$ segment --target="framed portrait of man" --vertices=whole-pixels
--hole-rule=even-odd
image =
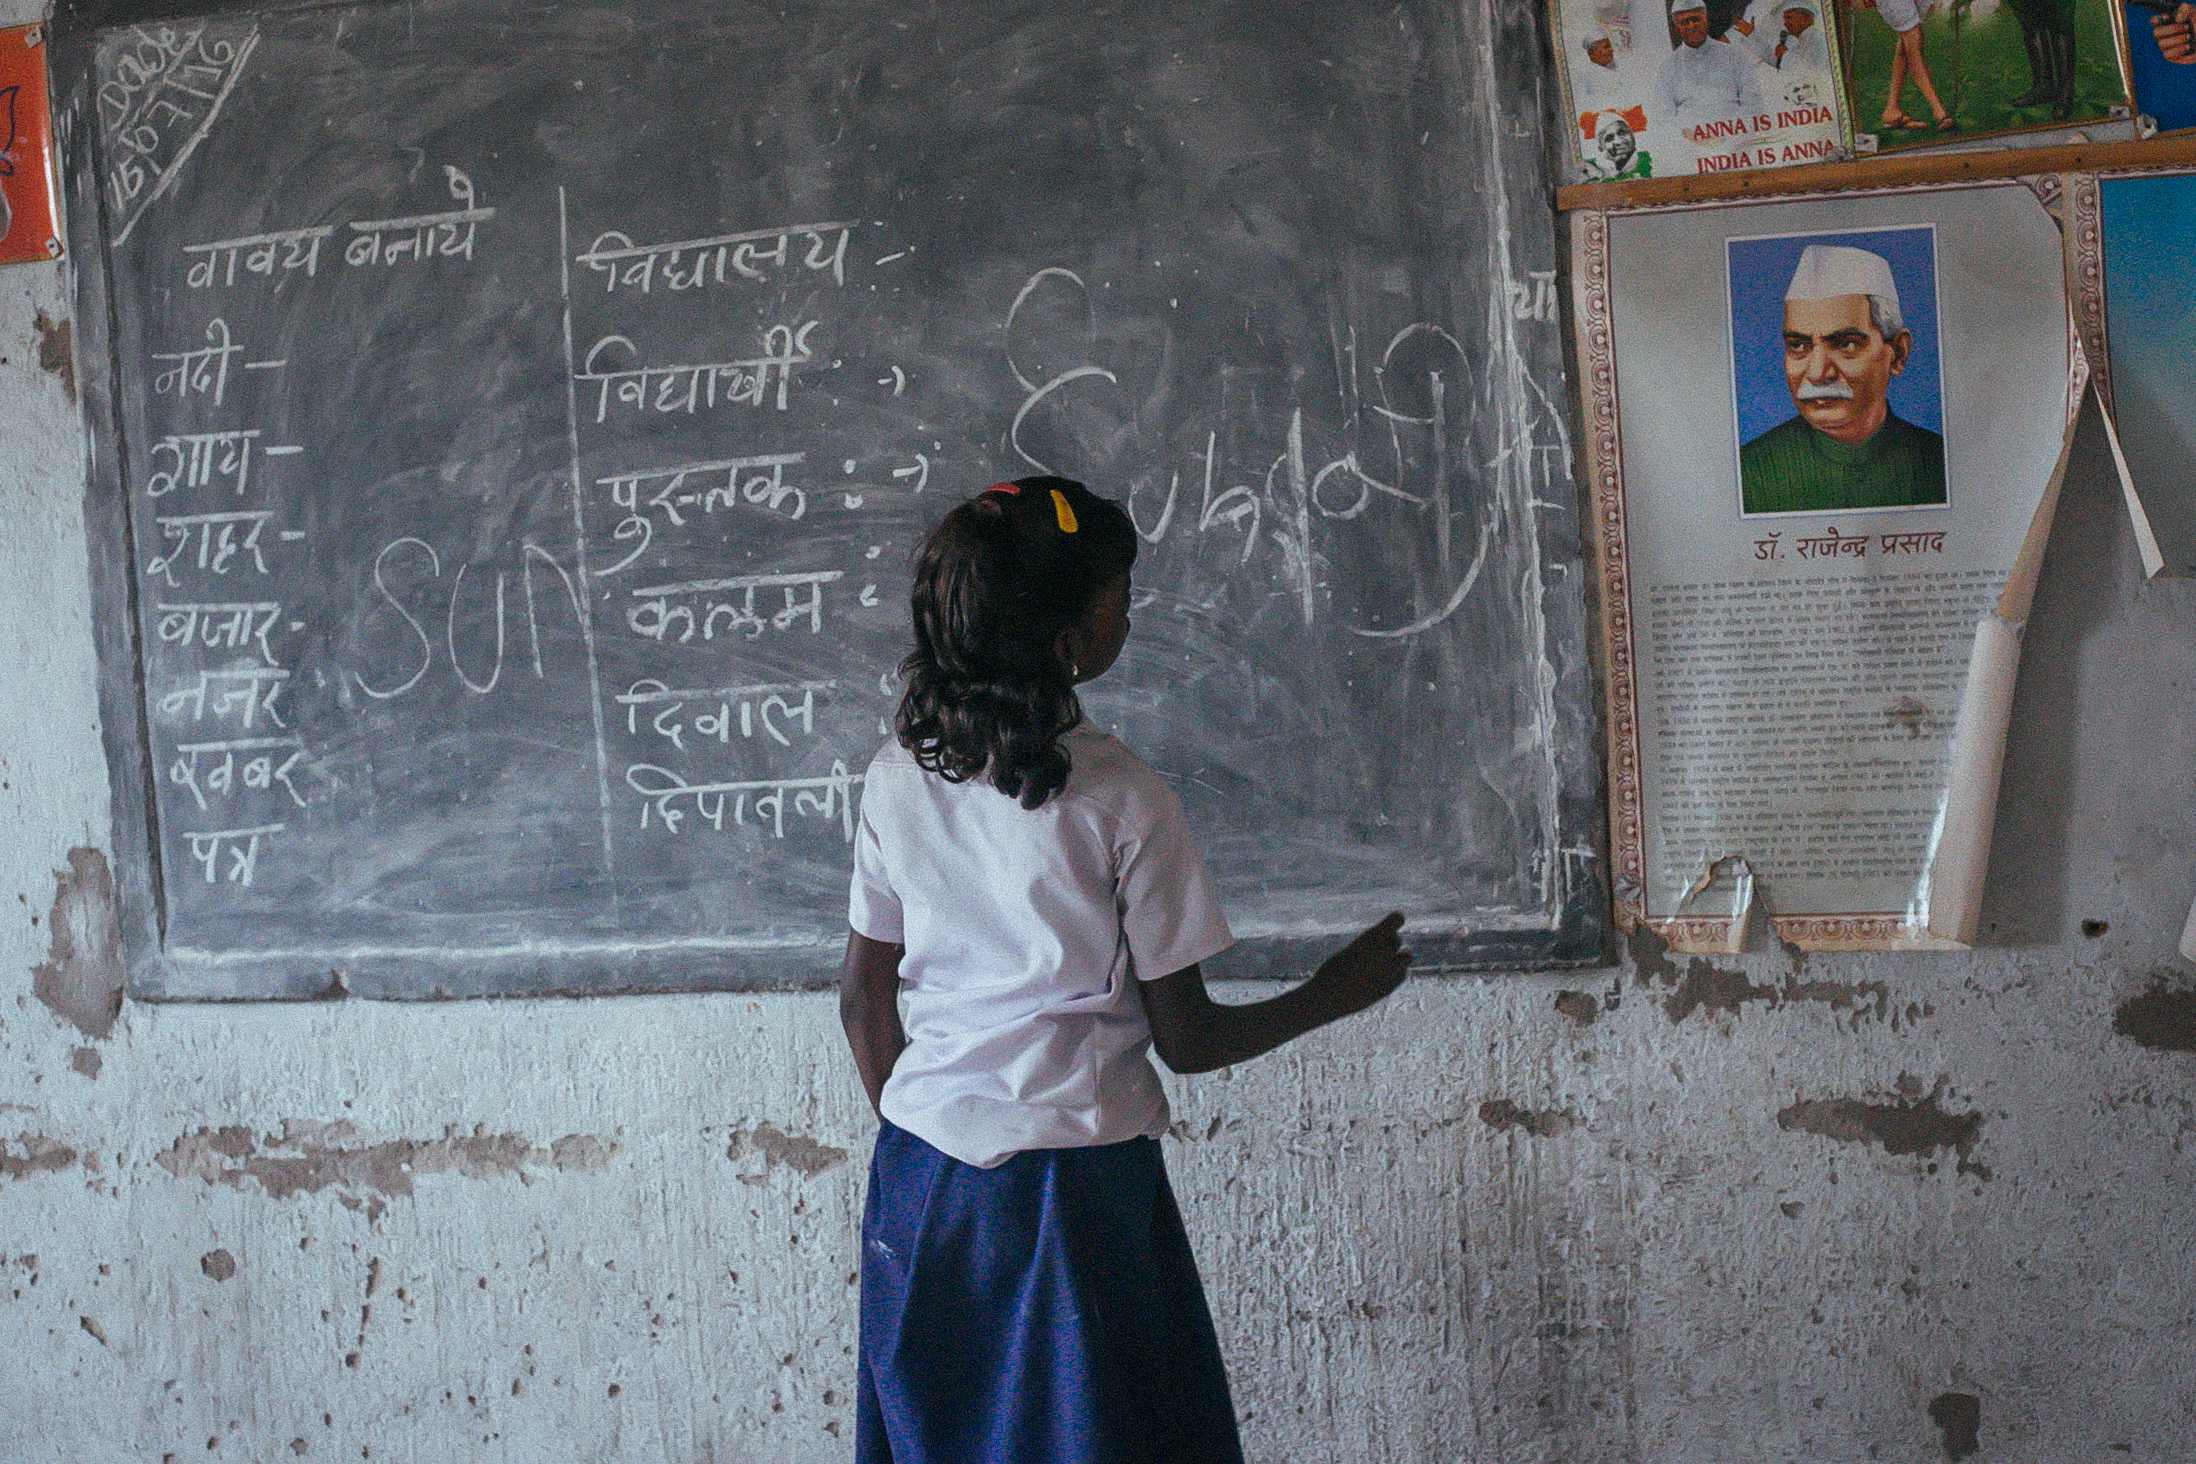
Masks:
[[[2069,343],[2066,263],[2058,222],[2035,190],[2015,182],[1574,214],[1572,279],[1607,674],[1611,856],[1620,922],[1648,925],[1681,949],[1731,949],[1757,910],[1781,938],[1807,949],[1923,949],[1961,940],[1989,843],[1995,788],[1967,796],[1995,765],[1985,731],[1956,748],[1971,689],[1991,717],[2008,704],[2019,640],[2000,613],[2046,506],[2089,377]]]
[[[1942,508],[1948,503],[1939,345],[1935,228],[1924,225],[1833,233],[1735,237],[1725,241],[1740,502],[1743,516]]]

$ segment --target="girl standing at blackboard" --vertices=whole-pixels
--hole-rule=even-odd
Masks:
[[[863,1224],[857,1451],[860,1464],[1220,1464],[1242,1457],[1213,1326],[1156,1141],[1170,1114],[1149,1050],[1183,1074],[1239,1063],[1386,996],[1406,972],[1397,914],[1372,926],[1293,991],[1264,1002],[1229,1007],[1208,1000],[1198,965],[1233,941],[1174,793],[1120,743],[1085,723],[1074,687],[1107,671],[1125,643],[1136,536],[1125,511],[1066,478],[1034,477],[997,485],[951,511],[919,551],[911,594],[916,647],[906,659],[897,733],[867,770],[857,843],[841,1014],[861,1078],[881,1118]]]

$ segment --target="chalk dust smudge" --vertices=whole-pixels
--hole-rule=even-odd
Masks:
[[[33,995],[88,1038],[105,1039],[110,1035],[122,1002],[124,975],[114,881],[106,856],[96,848],[78,847],[68,851],[68,868],[56,871],[57,892],[49,914],[50,959],[33,967]]]

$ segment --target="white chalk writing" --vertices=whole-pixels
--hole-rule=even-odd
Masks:
[[[275,702],[291,673],[284,668],[246,667],[228,670],[201,670],[194,684],[169,691],[159,700],[158,709],[164,717],[180,717],[187,708],[193,723],[203,720],[208,714],[209,698],[214,720],[237,714],[240,729],[251,730],[261,716],[278,728],[287,725],[275,710]],[[217,695],[211,695],[218,683],[222,688]]]
[[[627,785],[645,798],[640,826],[649,828],[652,817],[675,833],[690,812],[719,832],[725,828],[728,815],[733,825],[758,824],[783,840],[787,795],[791,794],[794,815],[841,821],[843,837],[851,843],[855,826],[855,805],[851,790],[864,781],[864,775],[850,773],[843,761],[834,760],[828,777],[695,784],[666,769],[648,764],[633,764],[626,772]],[[693,809],[680,808],[678,799],[693,798]]]
[[[219,878],[248,888],[252,884],[262,839],[284,831],[285,823],[276,822],[255,826],[203,831],[185,831],[184,836],[190,845],[191,855],[203,867],[206,883],[216,883],[219,856],[225,849],[231,858]]]
[[[214,121],[258,42],[256,30],[226,37],[202,23],[193,29],[162,26],[134,30],[100,66],[101,83],[96,94],[108,162],[107,187],[120,222],[113,243],[125,243],[144,209],[164,192]]]
[[[168,775],[171,782],[188,790],[201,811],[210,808],[209,794],[218,799],[237,789],[267,789],[279,784],[300,808],[306,805],[290,778],[291,770],[305,756],[301,740],[294,737],[280,738],[252,738],[179,744]],[[208,760],[202,771],[200,758]]]
[[[309,278],[316,274],[321,242],[335,231],[333,224],[247,236],[183,246],[183,254],[205,256],[192,262],[186,276],[187,287],[194,289],[220,284],[224,287],[235,284],[240,257],[247,276],[273,277],[279,267],[284,273],[301,268]]]
[[[190,567],[219,576],[227,576],[237,555],[247,555],[255,571],[263,575],[269,570],[261,553],[260,536],[274,515],[271,511],[239,511],[206,514],[156,517],[155,522],[168,548],[147,564],[145,574],[162,576],[170,586],[178,585],[174,572],[178,558],[188,553],[194,540],[196,544],[195,562]]]
[[[270,666],[277,664],[266,637],[281,615],[282,608],[279,602],[218,602],[210,603],[157,603],[156,638],[163,643],[178,645],[200,644],[215,649],[241,649],[248,643],[256,643],[263,661]]]
[[[835,689],[836,682],[824,681],[754,684],[711,689],[672,689],[659,680],[643,678],[613,700],[627,708],[628,734],[637,735],[645,707],[654,709],[648,723],[652,731],[684,751],[689,729],[699,739],[713,738],[728,744],[736,726],[738,735],[749,740],[761,734],[783,746],[793,745],[783,729],[797,721],[803,735],[813,737],[816,693]],[[683,715],[688,702],[703,703],[705,708],[690,717]]]
[[[153,395],[174,394],[179,400],[195,395],[210,395],[215,406],[223,403],[229,372],[229,357],[243,352],[245,347],[233,343],[228,325],[223,317],[215,317],[206,328],[205,337],[212,345],[176,353],[152,353],[152,361],[177,363],[158,372],[153,381]],[[241,364],[248,370],[273,369],[287,365],[286,359],[247,360]]]
[[[786,467],[804,463],[805,453],[793,452],[684,464],[673,468],[618,474],[596,479],[598,486],[608,486],[613,502],[636,517],[646,510],[659,510],[670,525],[684,527],[688,522],[683,511],[707,513],[742,502],[797,522],[804,516],[807,502],[804,490],[783,480]]]
[[[627,610],[627,626],[640,635],[662,642],[674,639],[681,644],[691,640],[698,630],[704,640],[713,640],[722,618],[727,630],[743,630],[750,639],[759,637],[767,626],[786,631],[805,618],[812,633],[821,632],[822,586],[845,577],[842,570],[745,576],[634,588],[631,592],[640,602]],[[783,608],[758,611],[755,598],[758,590],[782,589]],[[672,603],[683,598],[694,598],[704,607],[698,616],[693,606]]]
[[[294,454],[302,450],[295,447],[258,447],[259,429],[167,435],[154,442],[148,456],[157,469],[148,476],[145,487],[148,497],[158,498],[179,487],[200,488],[211,485],[217,477],[231,479],[234,492],[240,497],[247,489],[254,452],[272,456]],[[168,467],[156,467],[165,456],[172,461]]]
[[[598,394],[595,422],[604,422],[612,396],[623,404],[645,411],[691,414],[723,404],[772,405],[781,412],[787,408],[787,392],[793,368],[813,360],[807,341],[817,322],[811,320],[796,327],[782,324],[769,327],[763,334],[763,355],[753,359],[612,369],[604,367],[621,352],[628,356],[638,354],[633,342],[623,335],[604,336],[591,348],[574,380],[596,383]],[[777,380],[774,401],[771,389],[774,372]]]
[[[770,277],[769,272],[783,270],[794,257],[788,245],[798,235],[808,244],[793,266],[815,272],[829,271],[837,284],[844,284],[844,267],[851,222],[820,222],[638,246],[625,234],[614,231],[602,233],[575,261],[602,275],[606,291],[613,292],[621,285],[647,295],[659,280],[669,290],[692,289],[739,279],[760,281]]]
[[[476,206],[474,187],[469,177],[455,166],[445,165],[448,190],[463,207],[456,210],[348,223],[353,235],[345,249],[345,261],[353,267],[414,261],[446,256],[472,257],[478,225],[496,216],[496,209]]]

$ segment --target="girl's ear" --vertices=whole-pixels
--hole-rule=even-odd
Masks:
[[[1080,675],[1079,656],[1081,645],[1080,626],[1072,624],[1063,628],[1056,637],[1054,645],[1055,654],[1061,664],[1067,668],[1071,682]]]

